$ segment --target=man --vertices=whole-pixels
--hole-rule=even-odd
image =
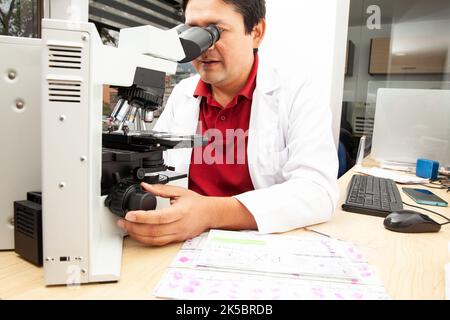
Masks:
[[[219,27],[221,34],[219,41],[193,63],[199,75],[181,82],[174,90],[155,130],[185,134],[201,133],[211,138],[208,146],[194,150],[168,151],[166,162],[182,172],[189,173],[189,190],[178,187],[142,184],[146,191],[171,200],[171,206],[161,210],[146,212],[131,212],[117,224],[139,242],[156,246],[187,240],[211,229],[242,230],[257,230],[263,233],[283,232],[329,220],[336,205],[338,193],[337,184],[338,161],[331,131],[331,113],[328,106],[314,104],[315,93],[307,81],[299,79],[283,79],[266,65],[260,65],[257,51],[263,40],[266,28],[264,0],[184,0],[183,5],[187,25],[204,27],[212,24]]]

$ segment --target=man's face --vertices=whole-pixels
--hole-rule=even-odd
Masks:
[[[253,61],[253,48],[259,45],[259,41],[255,42],[255,38],[253,34],[246,34],[243,16],[235,10],[234,6],[221,0],[189,0],[185,13],[187,25],[205,27],[211,24],[216,25],[223,30],[219,41],[202,55],[193,61],[193,65],[199,73],[203,81],[214,86],[226,86],[240,80],[242,76],[242,71],[251,68]]]

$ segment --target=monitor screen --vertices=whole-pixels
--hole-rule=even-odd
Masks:
[[[435,160],[440,162],[441,166],[450,166],[450,90],[402,89],[378,89],[375,116],[375,123],[372,144],[372,155],[375,160],[398,162],[413,164],[420,158]]]

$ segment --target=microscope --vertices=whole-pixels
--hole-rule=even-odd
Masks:
[[[186,178],[187,174],[176,174],[175,169],[164,165],[163,151],[176,148],[191,148],[204,146],[209,141],[201,136],[183,136],[165,133],[147,131],[147,123],[153,121],[153,114],[163,103],[165,80],[165,74],[149,69],[137,68],[132,87],[117,87],[118,95],[118,101],[112,113],[107,126],[107,132],[103,132],[102,179],[102,195],[108,195],[105,204],[112,212],[120,217],[124,217],[128,211],[143,210],[155,210],[157,206],[157,200],[152,194],[142,191],[139,183],[144,182],[150,184],[167,184],[171,182]],[[203,28],[180,25],[174,29],[178,34],[186,56],[178,62],[183,63],[192,61],[213,45],[220,37],[220,30],[214,25]],[[130,35],[130,30],[124,30],[123,41],[133,44],[135,35]],[[139,32],[137,27],[133,32]]]
[[[29,87],[39,92],[36,104],[40,107],[33,109],[40,115],[40,132],[29,133],[40,143],[40,154],[41,192],[28,192],[27,201],[15,201],[15,238],[16,253],[27,255],[32,251],[36,263],[43,262],[45,285],[72,285],[118,281],[120,277],[124,233],[115,225],[119,217],[124,217],[127,212],[137,210],[152,210],[170,205],[169,201],[145,192],[139,187],[142,182],[153,184],[185,184],[187,174],[178,172],[164,163],[164,152],[170,149],[199,147],[207,143],[204,137],[148,131],[147,126],[153,112],[162,105],[166,74],[175,74],[178,63],[193,61],[220,39],[220,31],[216,26],[192,27],[185,25],[169,30],[163,30],[150,26],[121,29],[118,48],[103,45],[95,25],[87,22],[88,1],[77,2],[77,10],[72,10],[74,2],[57,0],[51,17],[42,20],[42,38],[33,42],[35,49],[30,53],[40,61],[39,76],[30,78]],[[117,87],[119,100],[105,126],[102,115],[103,85]],[[15,143],[14,148],[22,148]]]

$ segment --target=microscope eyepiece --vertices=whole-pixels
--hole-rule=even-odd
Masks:
[[[190,27],[186,25],[181,25],[175,28],[179,34],[180,40],[186,55],[185,59],[181,60],[180,63],[184,63],[189,62],[194,60],[215,44],[220,38],[221,30],[215,25],[210,25],[204,28],[200,27]]]
[[[210,33],[211,37],[212,45],[216,43],[220,38],[221,30],[215,25],[210,25],[204,29]]]

